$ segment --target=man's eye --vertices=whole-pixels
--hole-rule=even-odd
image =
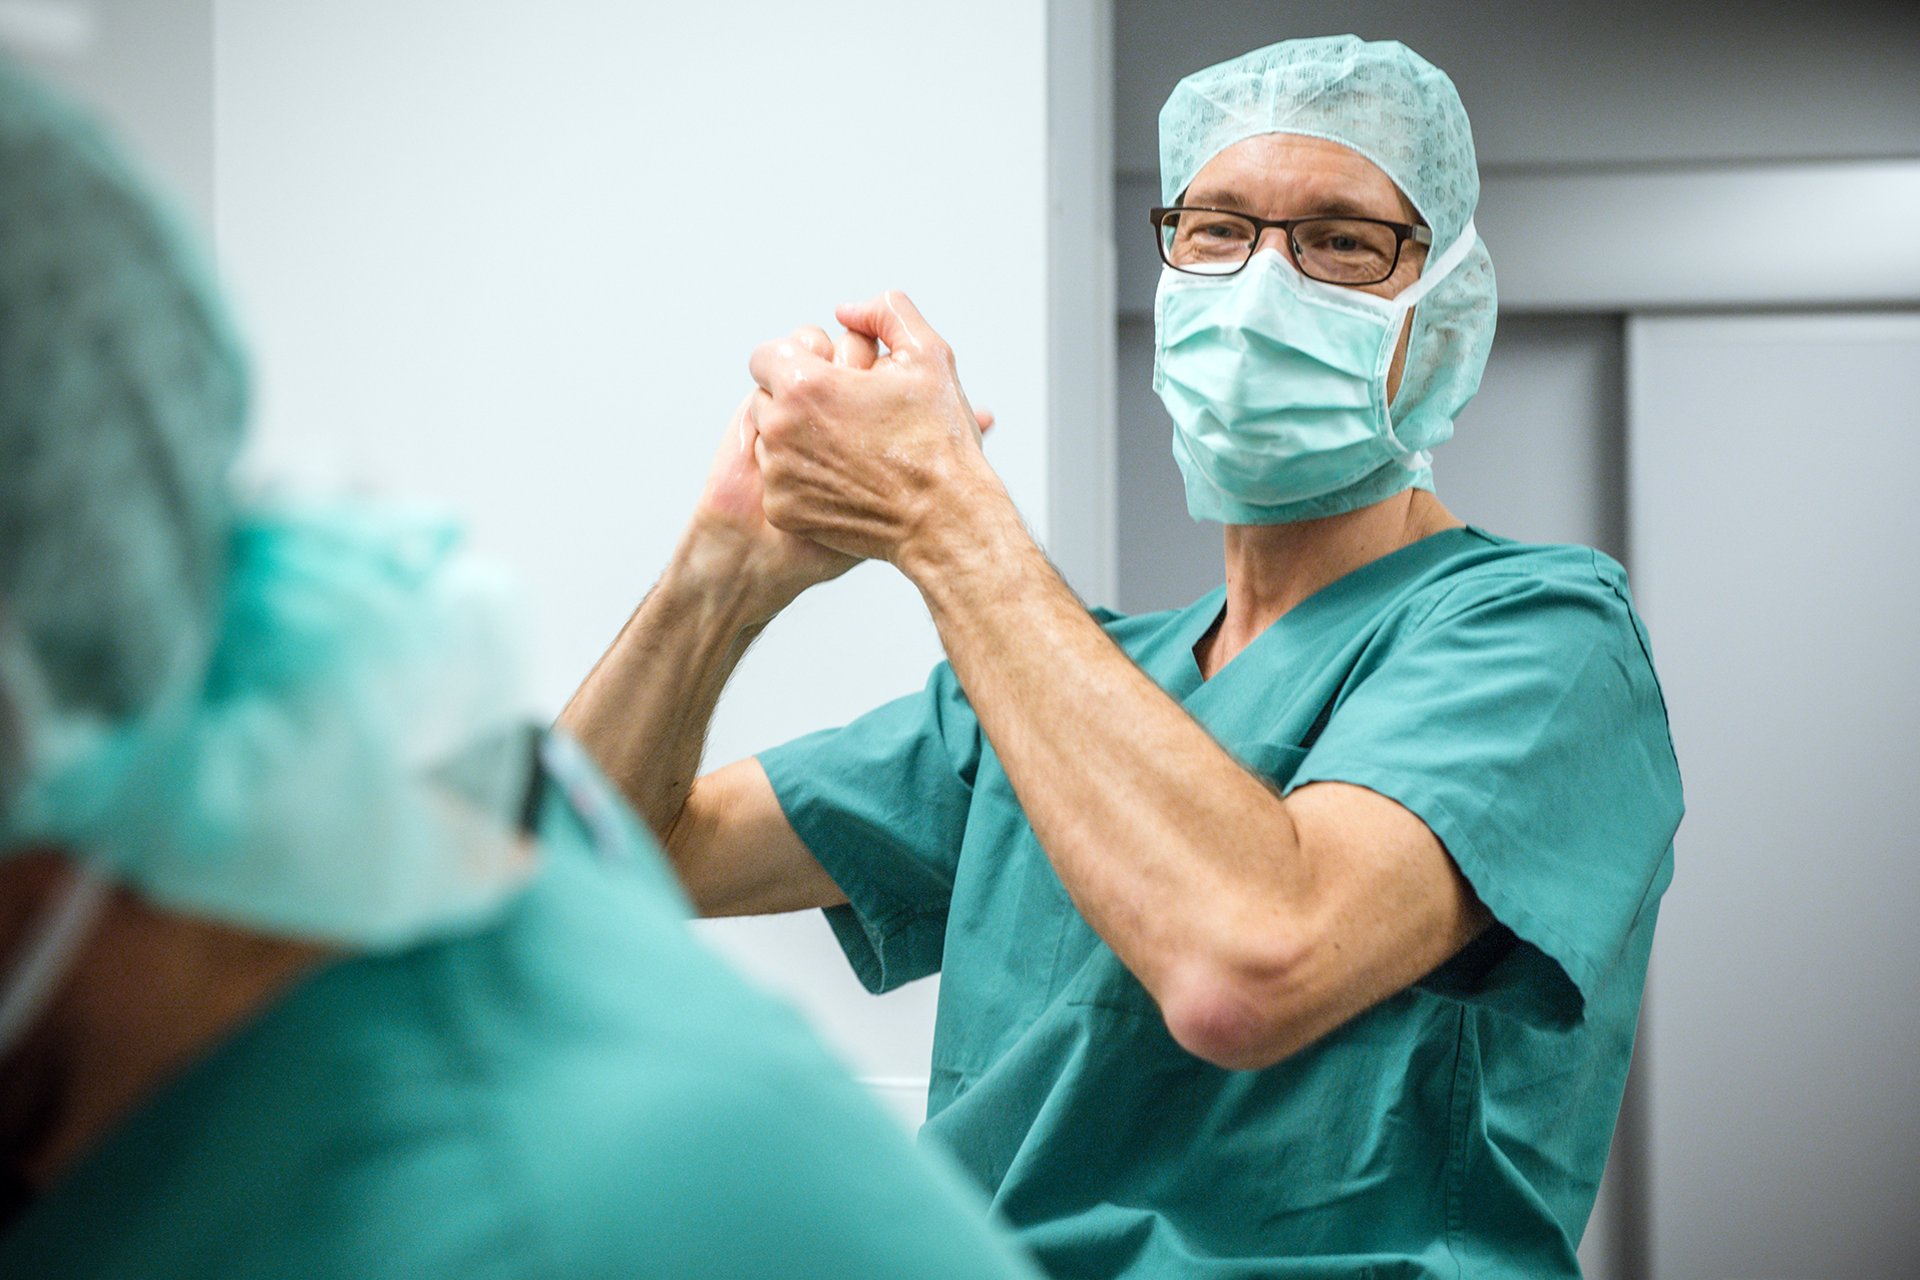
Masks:
[[[1383,227],[1361,222],[1334,221],[1304,225],[1298,233],[1298,242],[1306,251],[1331,258],[1351,259],[1391,257],[1394,245],[1392,233]]]
[[[1346,254],[1364,252],[1374,247],[1354,235],[1334,232],[1322,232],[1304,237],[1305,247],[1321,252]]]
[[[1235,240],[1243,240],[1247,238],[1247,229],[1244,224],[1228,221],[1211,221],[1198,224],[1194,229],[1193,234],[1200,238]]]

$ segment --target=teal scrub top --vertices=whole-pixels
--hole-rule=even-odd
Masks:
[[[686,932],[684,902],[646,837],[575,752],[558,752],[537,825],[546,861],[537,882],[484,931],[391,954],[347,959],[316,973],[151,1100],[0,1238],[0,1277],[167,1280],[588,1278],[946,1277],[955,1280],[1034,1280],[1036,1274],[986,1218],[980,1193],[924,1154],[829,1060],[793,1014],[745,988]]]
[[[1222,610],[1223,590],[1182,611],[1102,620],[1115,643],[1247,766],[1285,792],[1317,780],[1357,784],[1394,799],[1429,825],[1498,922],[1457,958],[1284,1061],[1260,1071],[1223,1070],[1174,1043],[1152,998],[1073,908],[949,667],[938,667],[924,692],[761,756],[788,820],[851,900],[828,916],[858,976],[876,992],[942,971],[926,1135],[960,1159],[1053,1277],[1572,1277],[1623,1091],[1658,903],[1672,875],[1671,840],[1682,814],[1680,780],[1646,640],[1618,564],[1587,548],[1521,545],[1467,527],[1437,534],[1360,568],[1290,610],[1213,678],[1203,681],[1192,651]]]

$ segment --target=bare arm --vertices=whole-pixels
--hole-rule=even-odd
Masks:
[[[697,908],[708,915],[787,911],[837,904],[845,898],[791,829],[757,760],[743,760],[696,780],[706,737],[720,694],[745,651],[776,614],[809,586],[841,574],[857,561],[766,524],[751,424],[742,407],[727,431],[692,519],[666,570],[570,701],[558,720],[594,757],[659,837]],[[800,330],[789,341],[841,363],[872,363],[872,345],[859,337],[844,338],[836,349],[819,330]]]
[[[738,662],[763,627],[766,610],[739,587],[745,578],[726,549],[692,530],[661,581],[645,599],[570,702],[558,721],[593,755],[659,837],[684,886],[702,915],[772,913],[839,904],[846,900],[787,822],[763,770],[751,757],[696,779],[705,739],[720,694]]]
[[[884,339],[890,355],[866,373],[844,376],[770,344],[754,357],[763,392],[753,400],[770,521],[847,551],[889,559],[922,589],[953,665],[1041,843],[1080,912],[1155,997],[1172,1034],[1188,1049],[1225,1067],[1260,1067],[1285,1057],[1436,967],[1484,928],[1488,917],[1431,831],[1402,806],[1358,787],[1321,783],[1283,799],[1236,761],[1115,647],[1044,560],[978,448],[948,350],[903,297],[890,294],[865,307],[842,309],[842,322]]]
[[[726,540],[691,528],[659,583],[650,591],[563,710],[558,723],[581,740],[663,842],[670,840],[695,780],[711,719],[726,681],[764,626],[765,611],[730,584],[740,557]]]

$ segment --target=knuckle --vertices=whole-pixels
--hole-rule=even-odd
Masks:
[[[829,391],[827,371],[801,366],[789,370],[785,387],[786,397],[797,407],[804,409],[818,406],[826,397]]]

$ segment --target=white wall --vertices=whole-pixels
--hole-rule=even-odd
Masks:
[[[670,7],[601,0],[344,0],[324,5],[218,0],[215,9],[215,207],[220,255],[258,345],[263,399],[256,467],[437,496],[467,518],[480,545],[519,567],[540,627],[534,706],[554,713],[663,565],[746,379],[750,347],[803,323],[829,323],[835,302],[905,287],[956,347],[971,399],[1000,418],[988,451],[1029,519],[1044,534],[1048,518],[1046,237],[1003,236],[1007,200],[1042,201],[1047,179],[1045,9],[1026,0],[806,5],[736,0]],[[803,601],[752,652],[724,703],[710,742],[714,763],[841,720],[922,683],[939,650],[917,596],[885,567],[865,567]],[[798,994],[867,1076],[911,1081],[927,1072],[933,984],[875,1003],[857,989],[818,917],[710,927],[714,940],[767,980]]]

